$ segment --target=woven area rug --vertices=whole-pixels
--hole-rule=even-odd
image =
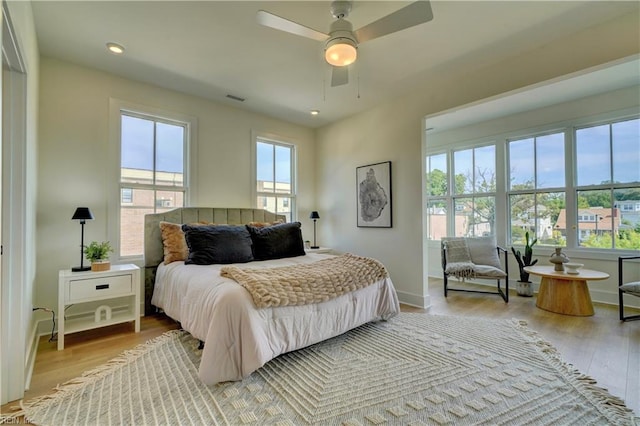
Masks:
[[[598,388],[593,381],[562,361],[556,351],[520,322],[403,313],[389,321],[367,324],[328,341],[278,357],[243,381],[204,387],[196,377],[200,354],[195,340],[185,332],[173,331],[124,354],[108,364],[63,385],[53,394],[24,404],[25,419],[37,424],[50,425],[178,425],[192,424],[273,425],[337,424],[344,425],[418,424],[561,425],[634,425],[637,421],[621,400]]]

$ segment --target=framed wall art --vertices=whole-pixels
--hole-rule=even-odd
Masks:
[[[392,227],[392,204],[391,181],[391,161],[361,166],[356,168],[357,213],[357,227],[363,227],[388,228]]]

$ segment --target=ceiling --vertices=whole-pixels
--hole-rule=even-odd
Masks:
[[[640,13],[640,2],[634,1],[432,1],[433,21],[363,43],[358,49],[358,61],[350,68],[350,82],[347,86],[330,87],[330,67],[322,59],[323,43],[257,25],[256,12],[262,9],[326,33],[333,19],[328,1],[32,1],[38,42],[41,54],[113,73],[128,78],[153,84],[310,127],[318,127],[370,108],[384,101],[409,92],[433,72],[492,63],[545,44],[564,36],[629,13]],[[406,1],[355,1],[349,19],[357,29],[410,3]],[[118,56],[111,54],[105,48],[106,42],[116,42],[126,47],[125,54]],[[242,103],[226,98],[228,94],[247,99]],[[310,116],[310,110],[320,110],[319,116]]]

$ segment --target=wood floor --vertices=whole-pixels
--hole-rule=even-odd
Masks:
[[[599,386],[606,388],[613,394],[625,400],[627,406],[640,416],[640,321],[622,323],[618,320],[617,307],[607,305],[595,304],[595,315],[591,317],[573,317],[551,313],[536,308],[534,299],[512,295],[507,305],[498,296],[467,293],[450,293],[448,299],[443,297],[441,280],[431,279],[429,289],[432,307],[427,311],[402,304],[402,310],[406,312],[425,312],[438,315],[461,315],[503,319],[515,318],[526,320],[530,328],[538,332],[540,336],[555,346],[560,352],[565,360],[596,380]],[[56,342],[48,342],[48,337],[41,337],[30,389],[25,394],[25,400],[49,393],[57,385],[78,376],[84,371],[100,365],[124,351],[177,327],[176,323],[161,314],[142,318],[140,334],[132,333],[132,325],[126,324],[69,335],[65,337],[65,351],[57,351]],[[13,402],[0,407],[0,413],[9,413],[17,403]]]

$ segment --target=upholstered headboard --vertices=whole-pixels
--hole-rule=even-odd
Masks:
[[[286,217],[262,209],[238,208],[183,207],[161,213],[145,215],[144,239],[145,291],[145,315],[154,312],[150,302],[154,286],[157,267],[163,260],[164,251],[161,232],[159,224],[162,221],[180,224],[205,222],[210,223],[236,225],[246,224],[250,222],[272,222],[277,220],[286,221]]]

